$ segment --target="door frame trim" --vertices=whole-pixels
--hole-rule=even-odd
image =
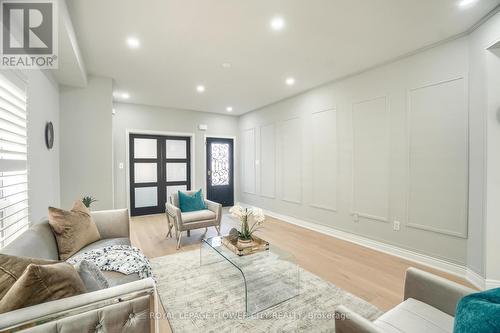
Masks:
[[[237,137],[233,135],[227,135],[205,134],[203,140],[203,166],[204,164],[203,171],[204,169],[203,176],[203,184],[202,189],[206,197],[207,194],[207,149],[206,151],[207,138],[211,138],[232,139],[233,141],[233,190],[234,188],[233,198],[235,203],[238,202],[237,198],[237,194],[239,190],[239,182],[236,180],[239,180],[239,162],[238,164],[239,159],[237,147]]]
[[[130,134],[160,135],[161,136],[179,136],[190,137],[190,148],[191,152],[190,156],[191,170],[190,174],[191,180],[191,188],[195,187],[196,182],[195,175],[195,170],[196,166],[195,161],[195,133],[184,132],[164,131],[149,130],[137,129],[128,129],[128,127],[125,131],[125,138],[126,148],[125,161],[124,162],[125,166],[124,170],[126,174],[126,182],[127,202],[127,206],[129,217],[131,216],[130,187],[130,149],[129,144]]]

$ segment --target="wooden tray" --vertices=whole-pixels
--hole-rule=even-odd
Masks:
[[[269,243],[266,241],[255,236],[252,236],[252,242],[250,246],[240,247],[236,239],[229,236],[224,236],[222,239],[222,243],[230,250],[239,256],[249,255],[257,252],[269,250]]]

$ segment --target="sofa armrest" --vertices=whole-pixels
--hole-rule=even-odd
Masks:
[[[352,311],[346,307],[341,305],[335,311],[335,333],[384,333],[375,326],[372,322]]]
[[[99,232],[102,239],[114,238],[118,238],[123,237],[130,238],[129,227],[129,215],[127,209],[118,209],[114,210],[107,210],[91,212],[92,217],[97,226]]]
[[[208,209],[216,214],[217,225],[220,225],[222,213],[222,205],[218,203],[209,200],[205,200],[205,203]]]
[[[406,272],[404,292],[404,300],[411,298],[415,299],[432,306],[452,316],[455,316],[455,312],[458,301],[463,297],[467,295],[475,292],[475,290],[438,276],[412,267],[410,267]]]
[[[98,316],[111,310],[117,311],[117,304],[129,302],[131,304],[121,311],[132,311],[135,302],[139,301],[144,304],[144,297],[150,300],[149,306],[146,307],[147,314],[141,312],[141,317],[148,316],[142,319],[147,320],[146,325],[150,325],[150,313],[155,313],[157,309],[156,293],[154,279],[148,278],[97,291],[48,302],[24,308],[2,314],[0,314],[0,331],[25,327],[30,327],[42,324],[53,323],[63,321],[68,322],[83,315]],[[125,313],[122,317],[129,317],[130,313]]]

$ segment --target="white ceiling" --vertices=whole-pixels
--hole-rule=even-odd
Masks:
[[[241,114],[293,95],[299,92],[389,60],[465,31],[477,22],[498,4],[500,0],[480,0],[471,8],[459,9],[457,0],[171,0],[69,0],[68,6],[86,66],[90,74],[115,78],[115,88],[130,93],[129,102],[203,111],[226,113],[226,106],[233,106],[233,114]],[[286,27],[278,32],[270,30],[269,21],[278,14],[286,20]],[[138,37],[142,45],[137,50],[129,49],[125,42],[128,36]],[[287,86],[284,82],[290,75],[296,79],[295,86]],[[202,94],[195,92],[198,84],[206,85],[206,91]],[[221,66],[227,61],[233,65],[228,70]]]

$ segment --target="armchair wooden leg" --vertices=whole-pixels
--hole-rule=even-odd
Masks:
[[[177,250],[180,249],[181,240],[182,236],[182,232],[179,232],[178,236],[177,249]]]
[[[220,237],[221,233],[220,230],[220,226],[215,226],[215,228],[217,232],[217,233]]]
[[[171,239],[172,236],[172,224],[171,226],[170,222],[168,222],[168,231],[166,237],[169,237],[169,235]]]

